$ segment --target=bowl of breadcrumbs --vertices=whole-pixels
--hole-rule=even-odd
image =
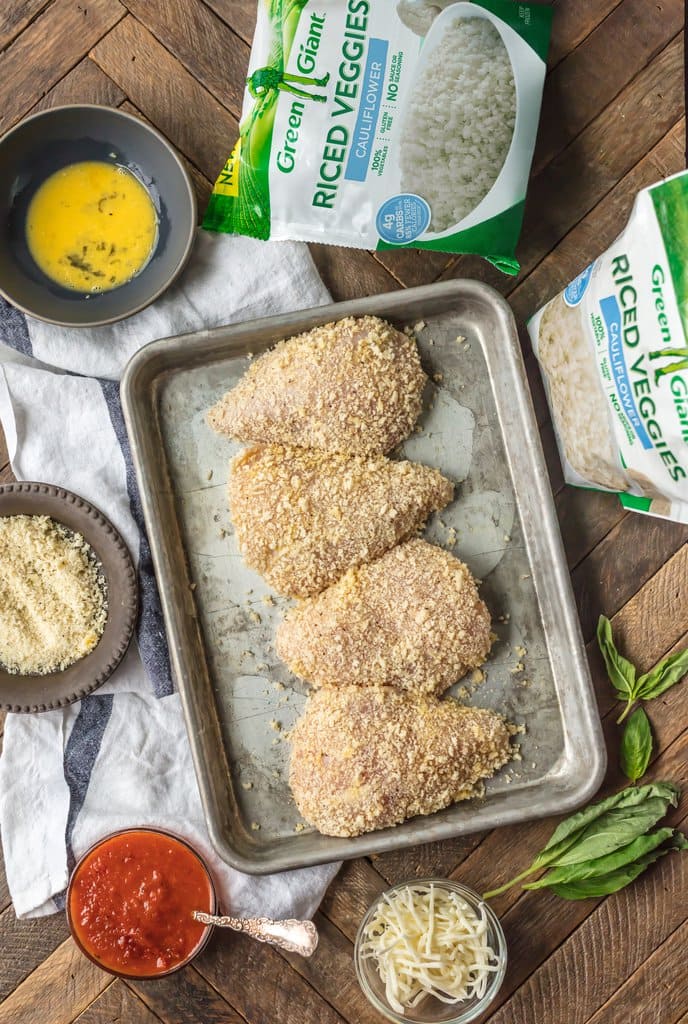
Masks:
[[[15,712],[37,712],[60,707],[84,697],[106,681],[124,656],[135,627],[138,603],[136,574],[127,547],[114,526],[90,502],[68,491],[47,484],[31,482],[0,485],[0,709]]]

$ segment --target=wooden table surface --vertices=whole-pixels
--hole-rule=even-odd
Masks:
[[[618,736],[611,694],[595,647],[594,628],[600,611],[611,617],[618,641],[644,671],[670,650],[688,644],[688,530],[624,511],[614,497],[564,487],[542,388],[523,328],[524,320],[609,245],[627,220],[636,191],[684,167],[683,6],[681,0],[560,0],[556,5],[540,132],[519,253],[523,269],[517,279],[504,278],[478,259],[408,251],[378,254],[314,246],[314,258],[332,294],[340,299],[461,276],[484,279],[507,295],[517,318],[609,751],[606,792],[622,783],[617,766]],[[376,1024],[381,1021],[357,986],[352,961],[353,940],[360,917],[374,896],[391,883],[414,876],[448,875],[483,890],[497,886],[526,866],[551,832],[553,821],[540,821],[347,863],[331,886],[316,918],[322,939],[316,955],[307,962],[232,935],[218,935],[194,965],[166,980],[143,984],[114,980],[80,955],[69,937],[64,915],[17,922],[4,880],[0,881],[0,1024],[111,1024],[215,1024]],[[186,158],[203,208],[215,175],[235,141],[256,5],[255,0],[4,0],[0,8],[0,132],[36,110],[73,101],[114,105],[146,118],[165,134]],[[544,891],[521,894],[517,887],[495,901],[509,944],[509,969],[497,1002],[484,1021],[521,1024],[688,1024],[688,856],[666,856],[628,889],[605,899],[568,903]],[[685,681],[648,706],[658,747],[649,775],[687,785],[688,686]],[[0,480],[12,478],[0,435]],[[671,818],[685,827],[686,797]]]

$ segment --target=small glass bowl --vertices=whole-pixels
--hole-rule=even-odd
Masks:
[[[494,999],[500,989],[506,972],[507,958],[506,940],[500,922],[488,904],[472,889],[447,879],[430,878],[426,879],[412,879],[394,886],[381,895],[369,908],[358,929],[354,951],[355,968],[360,986],[374,1008],[394,1024],[467,1024],[482,1014]],[[481,999],[474,998],[452,1004],[445,1003],[431,996],[426,997],[415,1007],[405,1009],[404,1014],[400,1014],[391,1007],[386,999],[384,985],[380,977],[375,958],[362,958],[361,953],[364,940],[364,932],[382,898],[408,886],[427,886],[431,884],[437,889],[458,894],[478,913],[484,908],[488,926],[487,940],[495,952],[499,968],[491,975],[484,995]]]
[[[210,914],[214,915],[218,913],[217,894],[211,873],[204,859],[191,844],[180,836],[165,829],[146,826],[141,826],[117,830],[105,836],[92,845],[81,857],[73,870],[68,883],[65,908],[68,924],[72,938],[80,952],[104,971],[116,977],[140,981],[154,980],[165,977],[180,970],[198,956],[206,946],[214,929],[214,925],[207,925],[198,942],[184,959],[165,970],[148,973],[128,973],[116,969],[101,962],[84,944],[80,938],[72,918],[71,898],[73,886],[82,866],[99,847],[103,846],[116,837],[129,834],[154,833],[165,837],[185,847],[195,858],[203,869],[208,880],[211,899]]]

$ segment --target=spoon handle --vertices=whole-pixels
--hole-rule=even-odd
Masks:
[[[228,928],[245,933],[255,939],[306,957],[312,955],[318,944],[318,932],[312,921],[291,919],[278,921],[266,918],[249,919],[226,916],[215,916],[199,911],[193,911],[193,918],[205,924]]]

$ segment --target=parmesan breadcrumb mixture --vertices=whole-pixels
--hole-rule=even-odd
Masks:
[[[14,515],[0,518],[0,662],[7,671],[20,674],[46,674],[64,669],[93,650],[102,636],[107,615],[105,581],[92,549],[82,535],[70,531],[47,516]]]

